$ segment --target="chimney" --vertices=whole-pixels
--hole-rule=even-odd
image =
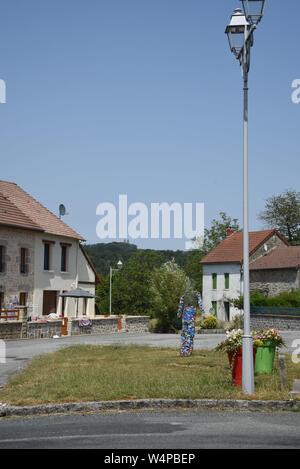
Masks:
[[[235,233],[235,230],[229,227],[229,229],[228,227],[226,231],[227,237],[227,238],[231,236],[231,235]]]

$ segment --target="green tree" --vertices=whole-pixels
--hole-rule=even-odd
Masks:
[[[113,280],[113,291],[112,300],[113,312],[116,314],[139,315],[149,315],[152,308],[152,299],[150,291],[150,285],[151,275],[154,269],[159,267],[162,262],[159,252],[151,251],[137,251],[125,264],[122,270],[114,275]],[[106,284],[102,291],[105,296],[102,305],[100,299],[100,310],[107,306],[107,298],[109,298],[109,285]]]
[[[182,267],[184,271],[194,284],[195,288],[198,292],[202,292],[202,267],[201,260],[204,254],[199,250],[193,250],[185,253],[185,261]]]
[[[99,311],[101,315],[105,314],[109,314],[109,276],[102,276],[101,278],[101,282],[96,288],[96,300],[98,308]]]
[[[226,239],[227,235],[227,231],[229,228],[235,231],[239,231],[240,227],[237,219],[233,219],[224,212],[220,212],[219,219],[215,219],[212,221],[210,229],[205,230],[204,242],[203,246],[201,250],[204,255],[209,252],[213,249],[222,241]]]
[[[112,243],[100,243],[93,245],[86,245],[85,248],[88,254],[91,258],[94,264],[97,271],[100,275],[106,276],[109,274],[110,266],[116,265],[120,259],[124,263],[129,260],[130,257],[136,253],[138,249],[136,245],[131,244],[127,242],[114,242]]]
[[[152,253],[159,256],[159,266],[175,258],[176,263],[180,266],[195,283],[197,290],[201,291],[202,287],[202,274],[200,261],[202,257],[201,251],[198,249],[191,251],[181,251],[163,250],[159,251],[148,249],[146,250],[138,249],[136,245],[122,242],[123,243],[114,243],[90,245],[85,246],[86,250],[91,258],[97,270],[103,279],[102,285],[98,287],[98,294],[101,304],[101,311],[108,311],[109,285],[105,278],[109,275],[109,270],[110,266],[116,266],[118,261],[121,259],[125,267],[130,259],[139,259],[134,257],[138,253],[143,253],[149,260]]]
[[[157,329],[160,332],[168,332],[180,329],[180,322],[177,317],[178,306],[180,298],[184,292],[193,290],[193,286],[190,280],[183,270],[176,264],[175,260],[166,263],[159,268],[155,269],[151,277],[150,290],[152,298],[152,307],[154,315],[158,320]]]
[[[259,215],[259,219],[263,221],[269,228],[275,228],[284,236],[288,239],[291,244],[300,244],[300,193],[292,190],[289,190],[278,196],[274,196],[268,199],[267,198],[265,210]]]

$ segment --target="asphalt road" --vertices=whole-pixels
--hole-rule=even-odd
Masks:
[[[75,337],[77,336],[55,339],[30,340],[6,341],[6,364],[0,363],[0,387],[6,383],[10,375],[20,370],[31,360],[35,357],[46,353],[53,352],[62,348],[78,344],[101,345],[109,345],[116,344],[127,345],[131,344],[158,347],[166,347],[179,348],[180,336],[175,334],[128,334],[124,333],[122,334],[96,335]],[[225,337],[222,335],[197,335],[195,339],[195,349],[212,349]],[[288,332],[283,334],[288,346],[289,351],[292,351],[291,345],[295,339],[300,339],[300,331],[298,332]]]
[[[275,449],[300,448],[300,413],[237,413],[209,411],[173,411],[158,413],[110,413],[102,414],[41,417],[30,419],[0,419],[0,448],[19,449],[23,448],[38,449],[46,448],[53,449],[59,448],[80,449],[96,448],[103,449],[185,449],[258,448],[270,448]]]

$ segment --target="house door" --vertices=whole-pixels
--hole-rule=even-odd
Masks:
[[[230,303],[228,302],[224,302],[225,318],[225,322],[230,322]]]
[[[64,317],[62,321],[61,334],[63,336],[67,336],[68,334],[68,318]]]
[[[57,309],[57,302],[58,292],[56,291],[44,291],[43,296],[43,315],[48,315],[51,313],[56,313]]]

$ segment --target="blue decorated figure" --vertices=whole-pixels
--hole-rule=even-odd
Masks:
[[[181,342],[181,346],[180,355],[183,357],[188,357],[192,355],[194,347],[195,327],[195,322],[197,314],[197,302],[200,310],[203,310],[202,303],[202,299],[200,294],[194,295],[186,293],[185,295],[181,297],[177,316],[182,319]]]

